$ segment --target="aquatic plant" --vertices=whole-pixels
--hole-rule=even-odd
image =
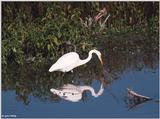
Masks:
[[[92,49],[99,46],[103,43],[110,40],[108,37],[113,37],[117,34],[132,32],[137,33],[146,33],[147,29],[149,29],[148,32],[152,34],[158,34],[158,2],[98,2],[2,2],[2,64],[5,65],[9,63],[16,63],[22,65],[26,62],[41,62],[46,60],[50,60],[54,61],[60,56],[67,52],[71,51],[75,51],[81,54],[87,55],[87,52]],[[83,23],[93,21],[96,15],[104,8],[106,9],[106,16],[102,16],[99,21],[94,23],[92,26],[90,22],[90,25],[86,27],[82,24],[81,20],[85,21]],[[110,14],[110,17],[105,22],[106,17]],[[105,25],[101,25],[104,23],[101,21],[104,21]],[[148,35],[153,37],[156,35]],[[158,43],[157,39],[154,40]]]

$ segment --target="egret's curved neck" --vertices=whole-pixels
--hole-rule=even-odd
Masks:
[[[95,93],[95,91],[92,87],[88,86],[82,86],[80,87],[82,91],[82,92],[86,90],[92,91],[91,92],[92,96],[97,97],[101,95],[102,95],[103,91],[104,91],[103,84],[101,84],[101,86],[98,92],[99,93]]]
[[[89,53],[88,57],[86,59],[82,60],[79,61],[79,66],[85,64],[91,60],[92,56],[93,53],[97,53],[93,50],[92,49]]]

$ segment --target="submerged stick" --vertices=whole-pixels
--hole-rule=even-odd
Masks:
[[[152,98],[145,96],[139,94],[128,88],[127,89],[130,96],[135,96],[136,97],[148,99],[148,100]]]
[[[126,102],[127,100],[128,110],[129,110],[139,106],[145,103],[146,102],[150,101],[151,99],[152,101],[152,98],[145,96],[139,94],[128,88],[127,87],[128,95],[127,99]]]

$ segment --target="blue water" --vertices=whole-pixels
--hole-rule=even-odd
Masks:
[[[152,70],[147,68],[143,68],[143,70],[139,71],[138,71],[131,69],[126,69],[120,76],[118,80],[113,81],[112,85],[107,87],[106,87],[104,92],[100,97],[96,98],[92,97],[90,93],[87,93],[88,97],[87,98],[88,100],[84,102],[83,101],[77,102],[75,103],[63,100],[57,102],[50,100],[42,101],[34,96],[30,95],[29,99],[30,101],[29,105],[24,105],[23,102],[17,100],[15,91],[13,90],[2,91],[2,114],[3,116],[10,115],[14,115],[17,117],[48,117],[52,118],[61,117],[66,117],[70,118],[71,117],[80,118],[84,117],[88,118],[97,117],[97,118],[104,117],[104,118],[111,117],[133,117],[131,118],[138,117],[146,117],[155,118],[159,116],[159,102],[149,101],[131,110],[128,110],[127,106],[124,101],[124,99],[127,93],[126,88],[130,88],[139,93],[140,94],[150,97],[156,100],[159,100],[159,71],[157,67],[156,71],[152,71]],[[99,85],[98,81],[94,81],[91,86],[98,90],[99,86]]]

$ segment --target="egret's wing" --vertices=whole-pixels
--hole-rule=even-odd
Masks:
[[[78,88],[74,85],[70,84],[67,84],[62,87],[64,89],[74,89]]]
[[[71,53],[68,53],[60,57],[56,63],[51,66],[51,69],[61,69],[72,65],[79,61],[79,55],[78,54],[74,52],[69,52]]]

